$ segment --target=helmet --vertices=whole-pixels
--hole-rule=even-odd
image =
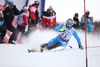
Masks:
[[[35,5],[39,5],[39,1],[35,1],[34,3]]]
[[[72,18],[71,20],[70,17],[66,22],[66,27],[72,27],[74,22]]]

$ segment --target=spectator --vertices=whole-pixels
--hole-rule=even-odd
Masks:
[[[90,13],[91,12],[87,10],[86,13],[86,17],[88,20]]]
[[[49,6],[49,7],[46,12],[45,10],[42,15],[42,27],[55,27],[56,25],[56,13],[52,7],[53,6]]]
[[[3,11],[6,7],[6,6],[0,4],[0,11]]]
[[[82,16],[81,21],[82,24],[84,29],[87,28],[85,29],[89,32],[93,32],[94,30],[94,28],[91,20],[90,19],[89,14],[90,16],[90,12],[88,11]],[[88,27],[85,27],[84,22],[84,15],[86,15],[86,26]]]
[[[6,33],[6,27],[4,21],[4,19],[2,13],[0,13],[0,43],[4,43],[3,40]]]
[[[29,18],[29,14],[28,7],[24,7],[23,10],[23,12],[19,15],[17,19],[17,24],[16,22],[17,26],[18,24],[17,29],[22,33],[21,36],[22,39],[22,36],[27,34],[28,30]]]
[[[75,13],[73,18],[74,22],[73,27],[75,28],[79,28],[80,26],[79,17],[78,19],[79,15],[78,13]]]
[[[90,19],[92,22],[94,28],[94,32],[98,31],[97,30],[97,27],[93,20],[93,17],[91,15]]]
[[[36,27],[37,24],[39,20],[39,14],[38,9],[39,5],[39,1],[35,1],[34,4],[33,4],[29,6],[29,10],[31,22],[29,27],[32,28],[32,27]]]
[[[7,30],[11,31],[12,33],[11,37],[10,35],[9,43],[15,44],[16,42],[17,37],[18,33],[18,30],[12,25],[12,21],[13,21],[15,15],[19,15],[20,12],[19,11],[13,3],[14,2],[10,1],[9,0],[8,5],[4,11],[3,10],[4,19],[6,24]]]

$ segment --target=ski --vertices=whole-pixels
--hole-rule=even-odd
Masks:
[[[40,52],[41,54],[44,50],[42,49],[41,49],[38,51],[34,49],[28,49],[28,53]],[[47,50],[45,50],[45,51],[46,51]]]
[[[48,51],[52,51],[50,50],[41,49],[38,51],[35,49],[28,49],[28,53],[40,52],[43,53],[41,52]],[[57,50],[56,50],[53,52],[65,50],[66,46],[64,48]],[[71,50],[72,48],[72,46],[68,45],[67,45]]]
[[[28,49],[28,53],[38,52],[36,50],[32,49]]]
[[[46,50],[40,49],[40,51],[38,51],[34,49],[28,49],[28,53],[40,52],[41,53],[45,51],[54,51],[55,52],[60,51],[67,50],[69,49],[65,49],[65,46],[64,48],[55,50]],[[86,48],[100,48],[100,46],[89,46]],[[72,46],[68,45],[67,46],[71,49],[75,49],[75,50],[79,48],[72,48]],[[83,50],[84,50],[84,49],[83,48]]]

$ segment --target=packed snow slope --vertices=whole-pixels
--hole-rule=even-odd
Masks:
[[[40,44],[48,42],[48,41],[58,35],[59,33],[52,30],[41,30],[43,31],[38,30],[36,31],[35,31],[29,36],[31,37],[24,38],[22,42],[24,44],[15,44],[17,45],[9,44],[0,44],[0,67],[86,67],[86,60],[85,49],[83,50],[79,50],[78,47],[77,42],[74,37],[72,37],[68,44],[69,46],[70,44],[73,48],[71,49],[67,46],[65,50],[60,51],[56,51],[61,49],[64,47],[60,47],[56,49],[50,51],[46,51],[42,53],[38,52],[30,53],[28,53],[27,49],[31,49],[33,48],[38,50],[40,45]],[[100,58],[100,48],[98,47],[94,48],[88,48],[88,67],[100,67],[100,62],[99,64]],[[89,33],[88,35],[87,33],[87,45],[90,46],[100,46],[100,39],[98,35]],[[81,39],[82,43],[82,45],[86,46],[85,45],[85,38],[84,38],[85,36],[83,31],[77,31]]]

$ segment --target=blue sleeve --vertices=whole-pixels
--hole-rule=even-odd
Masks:
[[[84,16],[82,16],[81,19],[81,23],[84,23]]]
[[[77,41],[78,45],[81,45],[81,41],[76,31],[74,31],[73,34],[75,38]]]
[[[55,31],[59,32],[59,30],[65,25],[63,24],[61,25],[59,25],[54,28]]]

